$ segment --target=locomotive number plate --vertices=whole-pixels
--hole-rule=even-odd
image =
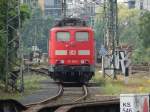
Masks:
[[[72,64],[77,64],[78,62],[78,60],[67,60],[67,63]]]
[[[69,55],[76,55],[76,50],[69,50]]]

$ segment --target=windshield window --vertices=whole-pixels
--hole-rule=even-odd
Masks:
[[[57,41],[69,41],[70,39],[70,33],[68,32],[57,32],[56,37],[57,37]]]
[[[88,32],[76,32],[75,39],[76,37],[76,41],[88,41],[89,35],[88,37]]]

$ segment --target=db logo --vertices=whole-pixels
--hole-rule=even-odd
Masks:
[[[69,55],[76,55],[76,50],[69,50]]]

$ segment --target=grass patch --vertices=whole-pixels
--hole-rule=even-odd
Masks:
[[[127,83],[125,83],[124,78],[124,76],[123,75],[119,75],[117,76],[117,80],[114,80],[107,77],[108,78],[103,78],[101,72],[100,74],[97,70],[96,73],[92,80],[99,84],[101,86],[103,93],[103,94],[110,95],[118,95],[124,93],[124,94],[127,93],[149,93],[150,91],[150,78],[148,74],[138,74],[129,76],[128,79]]]
[[[116,94],[118,93],[118,92],[122,90],[122,86],[117,84],[108,83],[104,86],[104,90],[105,94],[113,94],[111,95]]]
[[[22,96],[23,95],[17,92],[6,92],[2,90],[0,90],[0,99],[20,99]]]
[[[101,76],[103,75],[100,75],[97,71],[96,74],[92,79],[93,81],[100,85],[105,85],[105,79]]]
[[[24,89],[25,87],[24,93],[14,92],[5,92],[4,89],[1,89],[3,87],[0,87],[0,95],[0,99],[17,99],[17,100],[29,94],[30,94],[36,90],[41,88],[42,85],[40,83],[41,81],[46,80],[47,80],[47,77],[45,76],[38,75],[36,74],[32,74],[31,76],[31,72],[30,74],[25,74],[24,77]]]
[[[39,75],[33,74],[35,75],[28,75],[24,77],[24,79],[25,91],[28,91],[38,89],[41,87],[40,82],[41,81],[42,81],[47,79],[47,77]]]

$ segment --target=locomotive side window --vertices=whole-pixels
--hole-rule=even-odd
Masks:
[[[56,37],[58,42],[59,41],[69,41],[70,39],[70,33],[68,32],[57,32]]]
[[[78,41],[88,41],[89,36],[88,32],[76,32],[75,37],[77,42]]]

